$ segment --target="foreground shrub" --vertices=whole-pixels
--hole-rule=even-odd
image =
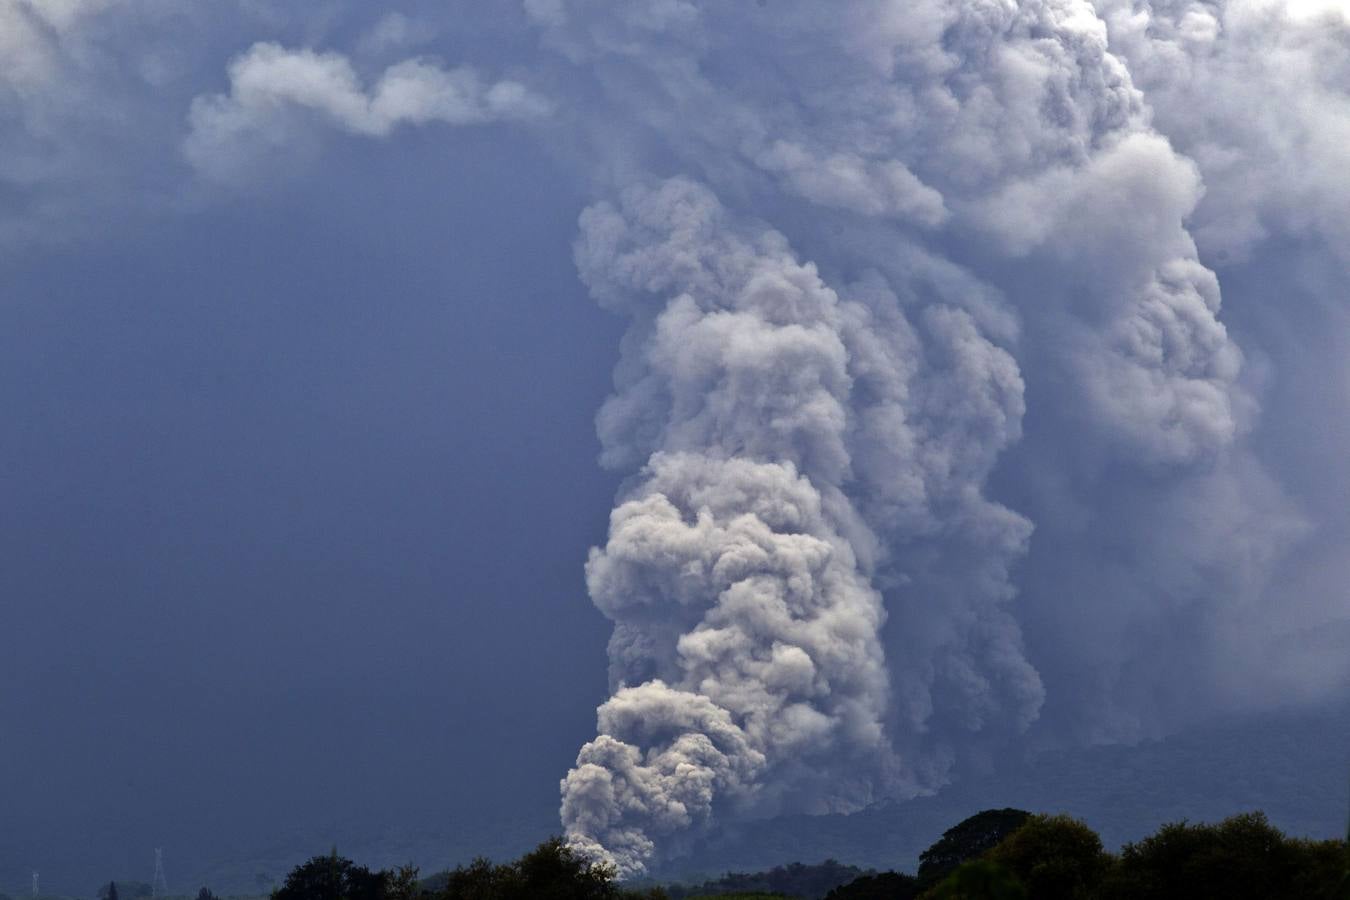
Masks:
[[[559,838],[553,838],[514,862],[495,866],[486,859],[475,860],[471,865],[450,871],[445,885],[436,896],[442,900],[631,900],[664,898],[664,893],[657,888],[647,892],[626,891],[617,885],[610,868],[588,861],[574,852]]]
[[[924,900],[1030,900],[1040,900],[1038,895],[1030,894],[1012,873],[998,864],[986,859],[965,862],[946,877],[940,884],[921,895]]]
[[[1337,888],[1344,871],[1344,848],[1340,841],[1315,842],[1288,838],[1258,812],[1234,816],[1216,825],[1179,823],[1164,825],[1156,834],[1125,847],[1102,887],[1102,900],[1209,900],[1342,900]]]
[[[941,881],[965,862],[978,859],[1027,822],[1031,814],[1020,809],[1005,808],[982,811],[966,819],[944,832],[941,838],[921,854],[917,877],[921,886],[928,887]]]
[[[1004,867],[1018,879],[1035,900],[1089,900],[1106,875],[1111,861],[1098,835],[1082,822],[1063,815],[1053,816],[1037,815],[1030,818],[988,853],[986,858]]]
[[[919,896],[919,888],[917,879],[910,875],[893,872],[887,872],[861,876],[845,885],[835,888],[825,896],[825,900],[913,900]]]

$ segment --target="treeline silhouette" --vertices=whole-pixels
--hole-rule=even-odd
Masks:
[[[1063,815],[1034,815],[1018,809],[986,810],[952,827],[921,855],[917,872],[865,872],[831,860],[819,865],[790,864],[757,874],[736,873],[699,885],[619,884],[611,869],[578,856],[559,838],[554,838],[514,861],[496,864],[484,858],[422,880],[413,865],[374,872],[332,852],[296,866],[271,900],[715,900],[758,900],[765,897],[822,900],[1350,900],[1350,844],[1341,840],[1316,841],[1287,837],[1258,812],[1238,815],[1215,824],[1173,823],[1113,854],[1105,849],[1099,836],[1083,822]],[[204,887],[198,900],[215,900]],[[105,887],[107,900],[118,895]]]
[[[1271,825],[1261,812],[1238,815],[1216,824],[1173,823],[1114,854],[1106,852],[1098,835],[1082,822],[1066,816],[1031,815],[1021,810],[1005,809],[982,812],[952,828],[922,855],[915,876],[892,873],[865,877],[829,892],[827,900],[1078,900],[1335,900],[1350,899],[1350,853],[1344,840],[1314,841],[1290,838]]]

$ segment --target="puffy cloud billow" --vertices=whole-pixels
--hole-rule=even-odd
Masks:
[[[432,61],[415,57],[388,66],[369,88],[364,87],[351,61],[341,53],[287,48],[265,41],[254,45],[229,65],[230,93],[199,97],[193,102],[190,115],[191,129],[184,148],[188,158],[200,170],[217,176],[235,173],[258,150],[294,143],[296,118],[308,113],[343,131],[369,137],[385,137],[398,126],[434,123],[469,125],[538,118],[549,114],[550,106],[542,97],[516,81],[485,82],[472,67],[447,69]]]

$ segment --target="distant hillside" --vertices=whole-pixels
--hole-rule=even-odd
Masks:
[[[796,816],[724,829],[700,841],[687,857],[670,862],[659,874],[671,880],[696,881],[724,872],[766,869],[791,860],[834,859],[864,868],[913,870],[919,854],[953,823],[983,809],[1009,806],[1038,811],[1065,812],[1088,822],[1111,848],[1153,832],[1162,823],[1181,819],[1215,821],[1240,811],[1263,809],[1275,825],[1293,836],[1336,837],[1345,834],[1350,797],[1350,707],[1297,714],[1271,715],[1213,726],[1133,747],[1113,746],[1044,754],[1033,762],[988,776],[955,783],[932,797],[880,804],[852,815]]]

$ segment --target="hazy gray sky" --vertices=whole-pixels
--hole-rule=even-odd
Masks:
[[[1221,713],[1344,699],[1350,667],[1347,284],[1350,11],[1341,0],[886,2],[525,0],[521,3],[174,3],[169,0],[0,0],[0,632],[1,879],[90,857],[110,869],[175,836],[194,845],[333,822],[434,823],[449,810],[530,815],[559,803],[572,840],[634,871],[717,818],[847,809],[931,789],[994,751],[1146,739]]]

